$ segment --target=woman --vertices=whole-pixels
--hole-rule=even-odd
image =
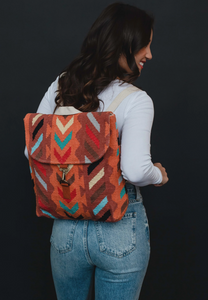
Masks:
[[[95,291],[95,300],[122,300],[135,300],[139,298],[140,290],[147,268],[150,252],[149,229],[145,209],[139,187],[148,185],[163,186],[168,180],[167,173],[160,163],[152,164],[150,150],[150,136],[154,113],[152,100],[145,91],[138,90],[126,97],[115,111],[119,132],[119,137],[121,145],[121,168],[123,177],[127,180],[126,186],[130,202],[123,220],[115,223],[107,223],[90,221],[54,220],[51,238],[51,260],[52,272],[58,300],[74,299],[79,300],[87,298],[91,280],[94,273]],[[83,43],[80,53],[51,85],[39,105],[38,112],[48,114],[54,113],[59,106],[72,106],[81,111],[104,111],[120,92],[129,86],[140,76],[145,63],[152,58],[150,47],[153,36],[153,18],[144,11],[130,5],[121,3],[115,3],[108,6],[95,21]]]

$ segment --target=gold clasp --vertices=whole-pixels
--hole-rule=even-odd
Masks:
[[[74,165],[68,165],[66,168],[65,165],[58,165],[59,170],[63,172],[62,175],[62,180],[61,178],[60,183],[62,187],[63,191],[63,195],[64,199],[69,199],[71,198],[70,191],[69,187],[70,185],[66,180],[65,178],[66,174],[70,171],[73,166]]]
[[[74,165],[68,165],[67,168],[63,168],[59,166],[61,165],[58,165],[59,170],[63,172],[62,175],[62,180],[60,181],[67,182],[65,178],[66,174],[70,171],[73,166]]]

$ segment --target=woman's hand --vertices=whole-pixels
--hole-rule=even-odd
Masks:
[[[159,184],[155,184],[154,186],[158,187],[162,186],[167,183],[169,179],[167,175],[166,170],[161,164],[162,163],[154,163],[154,166],[158,167],[160,170],[162,174],[162,182]]]

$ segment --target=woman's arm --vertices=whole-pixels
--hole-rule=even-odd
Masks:
[[[123,177],[127,180],[133,184],[137,186],[145,186],[151,184],[160,184],[162,181],[162,174],[159,168],[153,165],[151,160],[150,147],[150,141],[151,131],[154,115],[154,109],[152,99],[144,92],[139,91],[135,93],[133,101],[127,105],[124,122],[122,130],[121,141],[121,168]]]

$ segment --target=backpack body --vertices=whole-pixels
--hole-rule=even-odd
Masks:
[[[26,146],[28,151],[30,170],[36,196],[36,215],[57,219],[67,219],[86,220],[90,219],[96,221],[117,222],[122,218],[126,211],[128,206],[128,194],[126,193],[125,182],[122,176],[120,166],[120,154],[119,135],[115,115],[112,111],[98,112],[80,112],[74,109],[75,113],[66,115],[31,113],[27,114],[24,119]],[[126,94],[135,91],[135,86],[133,90],[124,91],[117,101],[117,107]]]

